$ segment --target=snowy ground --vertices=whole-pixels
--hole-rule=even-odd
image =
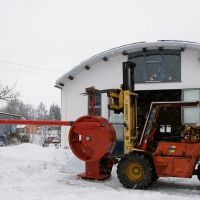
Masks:
[[[177,179],[173,178],[167,179],[159,179],[153,187],[145,191],[133,190],[123,188],[116,177],[115,168],[113,170],[112,177],[108,180],[103,182],[84,180],[79,179],[76,175],[79,172],[83,171],[84,166],[83,163],[76,159],[70,151],[65,149],[56,149],[53,147],[43,148],[34,144],[24,144],[16,146],[0,148],[0,199],[4,200],[71,200],[81,199],[82,200],[129,200],[154,200],[158,199],[171,200],[178,200],[191,199],[196,200],[200,198],[200,183],[195,176],[193,179]]]

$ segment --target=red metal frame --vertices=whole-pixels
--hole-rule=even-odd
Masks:
[[[155,153],[153,157],[157,173],[159,177],[171,176],[175,177],[190,178],[194,175],[195,175],[195,166],[197,162],[200,155],[200,143],[192,143],[192,144],[185,142],[166,142],[162,141],[164,142],[159,142]]]
[[[4,119],[0,119],[0,124],[9,125],[15,125],[13,124],[22,125],[32,125],[49,126],[72,126],[73,122],[74,121],[61,121],[45,120],[20,120]]]

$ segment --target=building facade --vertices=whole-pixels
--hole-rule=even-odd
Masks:
[[[0,125],[0,135],[6,135],[4,136],[11,134],[15,134],[17,130],[16,129],[16,125]],[[0,119],[21,119],[21,116],[19,115],[12,114],[3,112],[0,112]]]
[[[81,63],[65,74],[56,81],[56,87],[61,88],[61,112],[62,120],[68,120],[72,121],[84,115],[87,115],[89,107],[88,97],[81,94],[85,92],[85,88],[93,86],[98,89],[104,89],[119,88],[122,83],[122,63],[128,61],[134,61],[137,65],[135,71],[135,88],[139,95],[139,108],[147,110],[150,102],[153,101],[178,101],[182,100],[187,101],[200,100],[200,44],[196,43],[180,41],[167,41],[163,40],[161,41],[153,42],[149,43],[145,42],[130,44],[115,48],[101,53]],[[106,94],[101,94],[97,99],[96,105],[97,113],[113,122],[118,123],[116,126],[118,141],[123,139],[122,115],[115,115],[107,109],[108,99]],[[200,123],[200,113],[196,110],[188,108],[181,112],[181,121],[184,123]],[[61,142],[63,147],[68,145],[68,135],[69,127],[62,127],[61,136]]]

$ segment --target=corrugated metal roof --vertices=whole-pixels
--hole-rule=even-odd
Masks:
[[[55,86],[58,87],[62,87],[64,83],[68,80],[69,80],[69,77],[74,77],[82,71],[85,70],[85,66],[91,66],[98,63],[103,61],[103,58],[108,58],[108,59],[117,55],[125,53],[129,53],[138,51],[142,51],[144,47],[148,50],[155,49],[162,47],[164,49],[179,49],[183,48],[183,49],[187,48],[194,49],[199,49],[200,51],[200,43],[191,42],[187,41],[171,40],[159,40],[155,42],[143,42],[133,43],[125,45],[110,49],[106,51],[100,53],[84,61],[77,65],[71,70],[66,73],[59,78],[57,80]]]
[[[4,112],[0,112],[0,115],[15,116],[16,117],[22,117],[22,116],[14,114]]]

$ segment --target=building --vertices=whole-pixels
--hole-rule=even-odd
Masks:
[[[4,136],[8,135],[11,135],[16,133],[16,125],[0,125],[0,135],[6,135]],[[20,115],[10,114],[11,113],[0,112],[0,119],[21,119],[21,116]]]
[[[183,100],[187,101],[200,99],[200,44],[191,42],[181,41],[174,41],[163,40],[149,43],[145,42],[135,43],[114,48],[96,55],[84,61],[65,74],[56,81],[56,87],[61,89],[61,109],[62,120],[75,120],[81,116],[88,114],[88,97],[80,94],[85,92],[85,88],[93,86],[98,89],[119,88],[122,83],[122,62],[129,61],[134,61],[137,65],[135,71],[135,87],[139,95],[139,108],[140,108],[146,111],[151,101],[176,101]],[[98,97],[96,104],[97,113],[113,122],[119,123],[117,130],[117,139],[120,140],[123,138],[123,126],[119,124],[122,123],[122,115],[115,115],[107,109],[108,100],[106,94],[103,94]],[[183,123],[199,123],[200,119],[200,113],[196,110],[188,109],[180,112],[180,118]],[[62,127],[62,136],[61,138],[62,146],[68,145],[67,138],[69,127]]]
[[[36,125],[17,125],[17,129],[18,133],[31,134],[37,134],[38,128],[38,126]]]

